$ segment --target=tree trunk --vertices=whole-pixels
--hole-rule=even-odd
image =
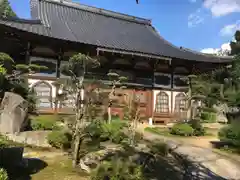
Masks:
[[[191,120],[192,118],[192,90],[191,81],[190,79],[188,93],[187,108],[187,120]]]
[[[80,134],[77,134],[74,140],[74,142],[73,149],[74,147],[73,152],[73,157],[72,164],[73,168],[77,167],[79,158],[80,143]]]
[[[79,155],[80,145],[81,135],[79,131],[82,126],[83,110],[84,112],[83,108],[80,103],[81,99],[81,90],[79,90],[77,95],[76,106],[76,116],[74,128],[73,141],[73,148],[72,146],[73,153],[72,151],[73,158],[72,163],[73,167],[76,167],[78,165]]]
[[[111,107],[109,105],[108,110],[108,122],[110,125],[111,121]]]

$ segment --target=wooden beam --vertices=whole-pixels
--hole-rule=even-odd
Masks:
[[[99,51],[108,52],[122,54],[129,55],[133,55],[137,56],[150,58],[154,59],[158,59],[170,61],[169,63],[171,63],[172,58],[165,57],[161,56],[151,55],[142,53],[134,52],[125,51],[121,50],[117,50],[105,48],[97,48],[97,52]]]

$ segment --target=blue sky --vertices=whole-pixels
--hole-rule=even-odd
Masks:
[[[153,24],[159,32],[161,36],[175,45],[210,53],[214,51],[222,46],[226,48],[226,43],[232,40],[234,32],[238,29],[240,29],[240,0],[140,0],[140,4],[136,5],[135,0],[75,0],[75,2],[79,2],[83,4],[89,5],[106,9],[146,18],[151,19]],[[9,0],[12,7],[19,17],[26,18],[30,18],[30,13],[29,0]]]

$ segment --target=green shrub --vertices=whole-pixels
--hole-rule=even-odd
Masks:
[[[6,170],[2,168],[0,168],[0,180],[6,180],[10,179],[8,178],[8,174]]]
[[[226,141],[226,142],[230,143],[235,146],[240,147],[240,126],[238,125],[228,125],[228,126],[221,128],[218,134],[219,135],[219,139],[222,141]]]
[[[109,124],[110,123],[102,123],[101,126],[101,137],[100,137],[102,141],[107,140],[109,140],[115,143],[119,143],[125,139],[126,137],[126,136],[122,131],[126,124],[120,121],[119,121],[115,120],[117,121],[113,121]]]
[[[116,157],[109,161],[104,161],[100,163],[94,171],[92,171],[91,176],[91,180],[143,180],[145,179],[143,174],[142,171],[142,167],[132,162],[128,159],[118,158],[120,157]]]
[[[58,130],[61,128],[59,127],[58,127],[56,123],[57,119],[57,116],[53,115],[42,115],[35,117],[31,122],[31,126],[33,130]]]
[[[201,115],[201,120],[205,123],[215,123],[217,119],[217,117],[216,113],[212,112],[202,112]]]
[[[6,138],[5,137],[0,135],[0,148],[10,147],[9,146],[9,144]]]
[[[206,132],[205,128],[204,128],[199,120],[192,120],[188,122],[190,126],[194,129],[194,131],[193,135],[198,136],[203,136],[207,133]]]
[[[143,140],[143,136],[144,138],[143,133],[135,132],[135,137],[134,138],[136,142]]]
[[[126,138],[126,135],[121,131],[123,127],[123,125],[119,123],[111,122],[113,123],[107,124],[109,123],[105,123],[101,124],[102,133],[101,136],[101,140],[109,140],[115,143],[119,143]]]
[[[216,113],[218,111],[216,109],[207,107],[203,107],[200,109],[204,112],[212,113]]]
[[[180,123],[182,124],[175,124],[171,129],[170,133],[175,135],[186,136],[192,136],[194,132],[194,130],[190,125],[185,123]]]
[[[167,144],[163,142],[158,142],[160,143],[156,143],[152,144],[149,146],[151,153],[156,154],[163,156],[167,156],[169,152],[169,148]]]
[[[48,134],[47,139],[49,144],[53,147],[61,149],[65,149],[70,148],[71,144],[71,140],[72,138],[70,134],[62,131],[52,131],[52,132]]]
[[[101,136],[102,132],[101,123],[99,122],[93,122],[89,124],[85,130],[91,137],[93,139],[99,139]]]

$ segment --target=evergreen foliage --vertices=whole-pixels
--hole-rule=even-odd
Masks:
[[[104,161],[99,164],[97,168],[93,171],[91,176],[91,180],[136,180],[144,180],[145,178],[142,172],[142,167],[132,162],[128,159],[124,159],[116,156],[117,157],[113,157],[111,161]]]
[[[219,132],[218,134],[221,141],[223,141],[231,144],[232,145],[233,145],[239,148],[240,146],[240,128],[239,123],[235,124],[232,124],[222,128]]]
[[[0,180],[9,180],[7,171],[5,169],[1,168],[0,169]]]
[[[185,123],[179,123],[181,124],[176,124],[171,128],[171,132],[170,133],[175,135],[184,136],[192,136],[194,134],[194,130],[189,124]]]
[[[53,131],[49,133],[47,137],[48,143],[53,147],[61,149],[66,149],[70,147],[71,145],[71,138],[72,138],[70,134],[62,131]]]
[[[6,91],[13,92],[22,96],[26,101],[27,99],[29,107],[28,112],[31,113],[35,113],[36,109],[36,98],[35,93],[32,89],[28,87],[28,83],[27,82],[26,77],[28,73],[34,73],[46,67],[41,66],[37,65],[33,65],[36,67],[38,67],[37,70],[31,67],[33,66],[30,65],[20,64],[16,64],[15,62],[8,54],[0,52],[0,99],[3,98],[4,94]]]
[[[1,0],[0,3],[0,17],[5,18],[14,17],[18,16],[16,14],[12,9],[8,0]]]
[[[69,59],[68,64],[64,65],[61,69],[62,73],[71,77],[58,82],[57,83],[59,88],[62,89],[62,93],[57,95],[58,99],[55,101],[63,101],[67,99],[67,97],[72,96],[75,100],[74,105],[75,115],[75,119],[71,126],[72,138],[72,143],[73,167],[77,166],[79,160],[81,148],[85,140],[89,135],[86,131],[87,125],[87,120],[92,118],[91,113],[94,113],[93,109],[88,108],[93,106],[95,103],[92,101],[94,100],[90,94],[94,94],[97,87],[94,85],[88,85],[88,87],[84,88],[84,82],[85,76],[89,69],[94,68],[99,66],[100,64],[97,59],[92,58],[84,54],[78,53],[73,56]],[[84,95],[82,94],[84,89]]]

